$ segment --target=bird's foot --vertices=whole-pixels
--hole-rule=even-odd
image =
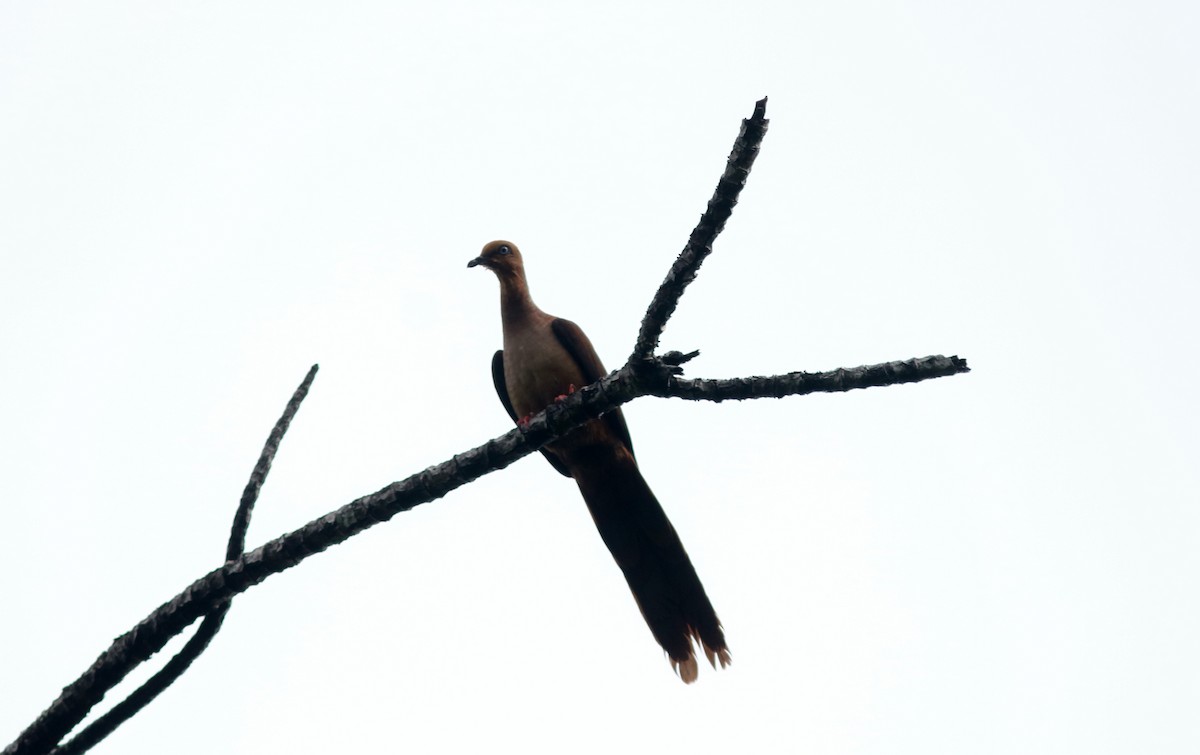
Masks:
[[[576,388],[573,384],[569,384],[569,387],[567,393],[558,395],[554,401],[561,401],[565,399],[570,395],[576,392]]]
[[[517,427],[523,431],[527,431],[533,415],[529,414],[521,418],[516,421]]]

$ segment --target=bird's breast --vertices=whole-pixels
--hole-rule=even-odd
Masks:
[[[550,404],[559,396],[568,393],[573,384],[577,389],[585,384],[582,372],[550,331],[546,329],[543,334],[506,337],[504,341],[504,373],[510,400],[518,416],[526,416],[540,411]]]

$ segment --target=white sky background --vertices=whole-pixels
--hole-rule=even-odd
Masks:
[[[321,554],[238,598],[222,632],[191,672],[96,752],[438,752],[1187,753],[1200,747],[1198,411],[1200,16],[1194,4],[1012,3],[987,10],[951,2],[776,4],[495,4],[159,3],[8,3],[0,7],[0,497],[6,537],[0,552],[0,741],[9,742],[119,634],[220,562],[234,506],[267,432],[311,362],[322,369],[281,450],[250,529],[250,547],[509,428],[488,371],[500,337],[496,281],[464,266],[485,241],[503,236],[521,244],[538,304],[583,325],[611,368],[628,354],[645,307],[709,198],[741,120],[767,94],[771,128],[739,208],[664,335],[664,348],[701,349],[688,374],[712,377],[833,368],[941,353],[967,356],[974,372],[918,385],[767,402],[715,405],[643,399],[626,408],[643,470],[678,528],[727,630],[735,665],[685,688],[670,672],[572,486],[536,456]]]

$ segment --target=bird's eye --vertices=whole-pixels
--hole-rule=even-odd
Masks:
[[[507,255],[511,254],[511,248],[507,245],[501,245],[497,250],[498,254],[503,255]]]

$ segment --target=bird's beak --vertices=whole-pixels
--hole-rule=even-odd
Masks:
[[[485,258],[481,257],[476,257],[468,262],[467,268],[471,268],[480,265],[486,266],[486,262]]]

